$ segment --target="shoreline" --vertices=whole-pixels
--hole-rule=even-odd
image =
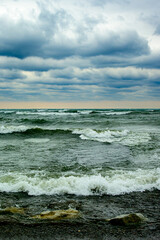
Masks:
[[[160,223],[155,224],[151,223],[140,224],[135,226],[113,226],[103,221],[88,221],[82,222],[76,221],[72,222],[68,222],[62,221],[64,222],[56,222],[31,224],[13,223],[11,224],[6,222],[0,223],[1,232],[0,233],[0,238],[3,239],[58,239],[56,240],[65,239],[93,239],[97,240],[104,239],[112,240],[116,239],[118,240],[122,239],[127,240],[132,240],[143,239],[148,240],[153,239],[158,240],[160,235]]]
[[[82,217],[76,219],[55,221],[46,220],[36,221],[25,221],[25,216],[20,216],[18,220],[15,215],[10,214],[3,217],[1,213],[0,224],[0,239],[46,239],[55,239],[59,240],[66,239],[70,240],[74,239],[117,240],[136,240],[140,239],[149,240],[158,240],[160,235],[160,203],[159,205],[160,193],[159,189],[154,191],[136,192],[118,196],[110,196],[112,195],[99,196],[81,197],[70,195],[72,196],[59,196],[56,200],[56,196],[36,197],[32,197],[32,203],[41,199],[41,202],[44,198],[46,200],[42,202],[43,208],[44,206],[53,207],[54,209],[67,208],[68,201],[78,204],[77,207],[82,215]],[[128,212],[139,212],[149,219],[150,221],[134,225],[134,224],[127,226],[112,225],[104,220],[108,217],[113,217],[120,214],[130,213]],[[20,206],[21,201],[17,202]],[[12,193],[10,198],[13,198]]]

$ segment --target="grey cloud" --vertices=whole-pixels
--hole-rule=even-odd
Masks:
[[[36,72],[31,75],[27,73],[25,80],[21,79],[23,83],[28,83],[37,85],[38,83],[42,84],[47,85],[72,86],[76,85],[79,86],[93,85],[104,87],[117,87],[118,89],[124,86],[126,87],[135,86],[144,86],[142,85],[154,86],[159,85],[160,71],[158,70],[153,70],[130,67],[122,68],[105,68],[99,69],[89,68],[87,69],[73,68],[66,68],[59,70],[51,70],[47,72]]]
[[[70,15],[63,9],[58,10],[54,13],[52,13],[48,10],[45,8],[41,9],[41,11],[39,15],[39,23],[41,27],[45,30],[45,33],[50,35],[55,33],[59,28],[63,28],[64,29],[69,27],[71,22],[74,20],[71,15]]]
[[[121,67],[134,66],[138,68],[158,69],[160,68],[160,53],[151,53],[147,55],[133,56],[130,58],[129,58],[122,56],[110,55],[112,56],[103,56],[105,55],[91,57],[90,59],[92,66],[99,68],[108,67]]]
[[[0,23],[0,94],[4,99],[17,100],[41,100],[48,101],[105,100],[140,99],[151,98],[160,99],[158,94],[160,74],[158,69],[160,69],[160,54],[152,52],[149,47],[149,43],[138,33],[139,28],[134,26],[135,31],[130,25],[126,27],[127,19],[126,15],[121,11],[124,5],[126,7],[124,13],[128,10],[132,12],[132,5],[136,14],[137,18],[133,24],[138,21],[137,8],[138,0],[134,2],[130,0],[123,1],[119,0],[110,1],[108,0],[96,1],[94,0],[84,1],[84,6],[90,6],[89,10],[85,9],[85,13],[77,16],[73,14],[73,9],[78,9],[79,3],[76,3],[71,11],[67,10],[72,5],[74,1],[69,1],[70,5],[66,6],[64,1],[60,1],[60,8],[54,1],[43,1],[39,0],[39,15],[35,15],[35,19],[20,18],[15,21],[8,17],[8,19],[1,16]],[[148,9],[144,15],[142,5],[146,2],[142,0],[140,8],[142,14],[146,19],[151,4],[147,0],[144,8]],[[156,19],[152,17],[152,22],[148,17],[148,24],[153,24],[156,28],[155,34],[159,35],[160,29]],[[104,13],[111,10],[116,9],[116,13],[112,23],[112,16]],[[117,19],[117,15],[120,18],[118,24],[113,25]],[[121,10],[117,13],[118,7]],[[95,15],[95,9],[98,9]],[[119,25],[120,29],[116,30]]]
[[[37,57],[28,57],[24,59],[14,58],[16,57],[11,57],[1,56],[0,59],[0,68],[3,69],[18,69],[28,71],[47,71],[51,69],[61,69],[65,68],[69,66],[83,68],[91,67],[93,65],[88,58],[74,57],[71,56],[71,57],[63,59],[59,59],[47,58],[48,59]]]
[[[148,55],[129,58],[121,56],[105,56],[103,55],[85,58],[79,57],[69,57],[64,59],[60,59],[46,58],[48,59],[37,57],[29,57],[24,59],[20,59],[13,57],[9,57],[1,56],[0,59],[0,69],[17,69],[27,71],[45,71],[57,69],[62,69],[70,67],[76,67],[82,69],[91,68],[95,68],[100,69],[98,68],[114,67],[115,69],[118,67],[122,67],[133,66],[139,68],[139,67],[144,68],[156,69],[160,68],[160,54],[152,54]]]
[[[25,77],[25,75],[21,72],[17,70],[8,70],[0,69],[0,81],[3,80],[5,81],[8,80],[20,79],[24,79]]]
[[[71,56],[87,56],[109,55],[136,56],[150,53],[149,52],[148,42],[141,37],[134,31],[117,32],[107,31],[102,34],[95,32],[94,25],[98,22],[92,23],[93,28],[91,32],[91,27],[85,23],[80,26],[79,24],[75,23],[73,17],[68,14],[63,10],[58,10],[54,14],[45,9],[43,9],[39,16],[39,20],[35,23],[22,20],[16,23],[10,21],[12,20],[4,21],[1,17],[0,46],[0,55],[13,57],[24,58],[31,56],[34,56],[48,58],[55,58],[60,59]],[[70,34],[66,31],[71,31],[71,34]]]
[[[113,101],[115,98],[124,99],[125,95],[131,98],[136,94],[141,96],[140,89],[146,88],[151,90],[159,87],[159,84],[158,80],[160,76],[160,71],[131,68],[120,68],[116,69],[112,68],[100,69],[95,69],[89,68],[87,69],[69,68],[58,70],[51,70],[47,72],[26,72],[16,71],[17,77],[9,84],[5,81],[7,78],[7,69],[4,75],[3,73],[4,82],[2,78],[1,85],[1,94],[11,94],[7,91],[11,91],[13,99],[20,98],[22,91],[24,95],[23,98],[27,100],[28,98],[33,99],[33,95],[35,100],[40,98],[44,100],[52,100],[56,101],[57,99],[62,100],[61,94],[64,93],[64,99],[71,100],[71,92],[72,94],[72,100],[76,100],[82,96],[83,100],[88,100],[86,99],[94,100],[95,94],[99,100],[104,100],[106,97]],[[55,99],[55,92],[60,94]],[[8,75],[12,73],[9,70]],[[23,79],[23,73],[26,76]],[[22,76],[22,78],[18,77]]]
[[[29,21],[21,19],[17,22],[15,22],[10,19],[7,20],[2,18],[0,20],[1,24],[0,35],[0,55],[5,56],[10,56],[14,57],[23,58],[30,56],[42,56],[46,57],[50,56],[54,56],[54,55],[58,57],[58,52],[60,49],[62,44],[56,43],[55,34],[59,33],[60,30],[64,30],[68,26],[67,21],[69,22],[69,15],[63,10],[59,10],[55,13],[51,13],[44,8],[36,22]],[[63,49],[67,48],[66,52],[70,51],[68,46]]]
[[[14,57],[23,58],[27,56],[33,56],[36,51],[38,56],[38,52],[40,52],[45,40],[41,31],[34,26],[25,21],[22,21],[22,20],[17,23],[15,23],[10,20],[6,21],[1,18],[0,20],[1,24],[0,37],[0,55],[5,56],[10,56]]]
[[[97,6],[102,6],[102,7],[107,4],[111,4],[111,1],[109,0],[98,0],[100,1],[94,0],[89,0],[90,4]],[[128,0],[122,0],[124,1],[120,0],[112,0],[112,4],[116,4],[120,5],[125,4],[129,4],[130,1]]]
[[[159,69],[160,67],[160,53],[153,53],[148,56],[139,56],[138,58],[136,57],[131,60],[131,65],[134,66],[143,68],[154,69]]]
[[[136,32],[130,31],[128,32],[118,33],[110,32],[103,35],[104,36],[97,35],[92,43],[85,44],[81,46],[80,47],[77,51],[78,54],[88,56],[108,55],[127,56],[136,56],[145,54],[149,54],[149,47],[147,41],[139,36]]]
[[[159,35],[160,35],[160,24],[158,24],[154,33],[154,34]]]

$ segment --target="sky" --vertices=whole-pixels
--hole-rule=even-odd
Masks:
[[[79,102],[110,102],[114,101],[119,102],[152,102],[154,108],[154,102],[160,104],[160,13],[159,15],[160,4],[160,0],[57,0],[0,0],[0,106],[6,102],[12,103],[39,102],[72,103]]]

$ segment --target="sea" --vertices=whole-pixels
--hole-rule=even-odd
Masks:
[[[73,208],[79,210],[82,214],[82,219],[109,217],[136,210],[138,209],[138,202],[135,209],[133,202],[134,196],[139,196],[139,199],[145,193],[146,202],[149,195],[160,190],[160,109],[154,109],[57,109],[24,109],[8,110],[0,109],[0,210],[10,207],[25,208],[29,217],[44,211]],[[124,206],[124,199],[128,198],[129,203]],[[18,221],[31,221],[22,218]]]

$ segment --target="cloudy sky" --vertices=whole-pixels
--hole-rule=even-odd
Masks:
[[[0,101],[19,102],[31,101],[52,102],[107,101],[160,101],[160,95],[160,0],[57,0],[0,0]]]

